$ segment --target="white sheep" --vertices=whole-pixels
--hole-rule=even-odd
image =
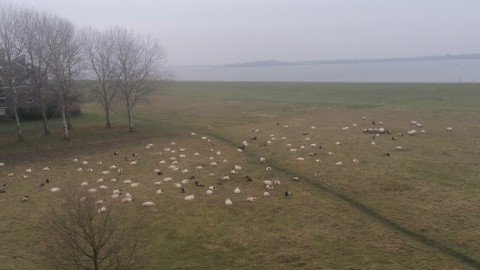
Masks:
[[[190,180],[188,179],[183,179],[181,182],[181,184],[185,185],[189,183]]]
[[[266,167],[266,171],[272,171],[272,168],[270,167]]]
[[[194,199],[195,197],[192,193],[191,195],[185,196],[184,200],[186,201],[190,201]]]
[[[10,173],[6,176],[11,177],[15,176],[15,173]]]
[[[404,148],[400,145],[396,145],[398,146],[395,146],[395,150],[401,150]]]
[[[137,187],[141,184],[137,183],[131,183],[131,185],[129,186],[133,187]]]
[[[51,169],[52,168],[48,166],[46,167],[45,167],[41,170],[46,171],[50,171]]]
[[[446,131],[448,132],[452,132],[453,130],[453,128],[451,127],[446,127]]]
[[[97,189],[95,188],[90,188],[88,191],[89,193],[93,193],[97,192]]]
[[[88,163],[89,162],[85,161],[80,162],[83,164],[81,165],[88,165]]]
[[[98,188],[103,189],[108,189],[108,187],[104,185],[102,185]]]
[[[155,206],[155,204],[153,202],[149,201],[145,202],[141,205],[147,207]]]
[[[252,202],[252,203],[256,201],[256,197],[247,197],[246,201],[251,202]]]
[[[3,167],[7,164],[5,162],[0,162],[0,167]]]
[[[27,173],[31,173],[32,171],[33,170],[29,168],[24,171]]]
[[[129,197],[126,197],[122,198],[121,202],[124,203],[128,203],[132,202],[133,199]]]
[[[263,194],[263,196],[268,197],[266,196],[270,196],[270,193],[267,191],[266,190]]]
[[[158,195],[163,194],[164,194],[165,191],[161,189],[160,189],[156,191],[156,194],[160,194]]]
[[[101,174],[104,175],[109,175],[111,172],[109,170],[105,170],[104,172],[103,170]]]
[[[179,183],[175,183],[173,184],[174,188],[180,188],[183,186]]]
[[[238,194],[242,192],[241,191],[238,186],[237,188],[236,186],[236,190],[235,188],[234,193]]]
[[[85,181],[80,184],[82,187],[88,186],[88,182]]]
[[[128,180],[124,180],[123,183],[127,184],[131,184],[132,183],[132,179],[126,179]]]
[[[106,212],[107,210],[106,206],[102,206],[102,207],[98,209],[98,213]]]
[[[242,167],[238,165],[234,165],[234,169],[238,171],[242,170]]]
[[[103,178],[99,178],[98,180],[97,178],[97,183],[105,182],[104,181],[104,179]]]
[[[207,196],[208,195],[214,194],[213,193],[213,191],[209,189],[206,191]]]
[[[342,161],[337,162],[335,164],[336,166],[340,166],[344,164],[344,162]]]
[[[360,163],[359,159],[353,159],[353,163],[358,164]]]
[[[266,158],[264,157],[260,157],[259,160],[261,163],[265,163],[266,162]]]
[[[233,203],[228,197],[225,201],[225,205],[229,206],[233,204]]]
[[[60,191],[60,188],[56,187],[55,188],[51,188],[50,191],[54,193]]]

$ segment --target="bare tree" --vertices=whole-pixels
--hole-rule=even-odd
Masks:
[[[91,90],[96,99],[103,108],[105,113],[106,123],[106,128],[110,128],[111,124],[110,117],[111,105],[118,91],[117,90],[118,74],[112,53],[114,46],[113,40],[108,36],[106,32],[101,32],[92,28],[87,28],[82,33],[82,38],[84,42],[83,48],[90,68],[94,73],[97,84]]]
[[[47,44],[47,34],[49,18],[50,16],[45,13],[40,13],[32,9],[23,9],[21,13],[19,26],[21,27],[20,40],[25,49],[26,63],[28,66],[30,81],[36,92],[37,99],[39,103],[44,127],[44,134],[49,135],[50,133],[47,120],[45,104],[45,98],[47,94],[48,67],[47,62],[49,58],[49,52]]]
[[[138,103],[146,100],[152,94],[156,87],[160,87],[159,82],[169,79],[168,74],[164,66],[164,63],[166,55],[163,49],[157,41],[148,36],[136,34],[132,31],[122,27],[117,26],[109,30],[109,36],[114,42],[114,46],[113,53],[117,67],[118,77],[118,86],[122,96],[122,100],[126,107],[130,132],[134,131],[133,110]]]
[[[64,134],[64,139],[70,139],[69,131],[72,127],[70,119],[70,114],[69,107],[71,88],[74,81],[80,74],[83,68],[83,58],[82,58],[80,42],[76,33],[74,25],[68,20],[55,16],[50,16],[48,26],[48,36],[47,41],[49,52],[48,67],[55,81],[55,86],[60,105]]]
[[[99,196],[90,193],[68,188],[63,197],[65,202],[56,208],[52,208],[48,217],[48,232],[44,239],[46,248],[45,255],[53,267],[57,269],[131,269],[139,264],[138,241],[129,225],[133,224],[128,218],[125,206],[118,203],[104,204],[98,204]]]
[[[19,40],[19,18],[20,10],[17,6],[0,2],[0,64],[2,76],[5,84],[11,92],[12,100],[12,104],[17,130],[17,137],[18,141],[22,141],[23,137],[20,120],[18,113],[18,102],[17,83],[20,79],[22,73],[25,73],[24,66],[24,48]]]

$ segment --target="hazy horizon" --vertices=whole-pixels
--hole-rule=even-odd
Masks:
[[[480,10],[480,1],[468,0],[457,1],[439,0],[412,1],[414,0],[394,1],[372,0],[368,1],[348,0],[342,1],[326,0],[265,0],[261,1],[249,0],[206,0],[202,1],[184,0],[171,0],[159,1],[149,0],[123,1],[105,0],[101,1],[87,0],[80,1],[48,0],[20,0],[15,3],[56,14],[69,19],[79,27],[92,26],[102,29],[112,26],[121,25],[157,38],[167,51],[168,66],[215,65],[260,61],[264,60],[295,61],[312,60],[384,58],[477,53],[480,37],[471,31],[471,27],[480,21],[477,11]]]

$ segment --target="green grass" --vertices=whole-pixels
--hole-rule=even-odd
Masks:
[[[122,183],[106,183],[110,189],[123,188],[131,192],[137,200],[129,207],[145,218],[137,228],[146,258],[146,269],[480,269],[480,212],[480,186],[477,180],[480,170],[478,138],[480,129],[475,123],[479,118],[480,93],[476,84],[351,84],[182,82],[173,84],[163,95],[153,96],[149,106],[139,106],[135,112],[137,132],[128,134],[123,110],[118,106],[113,113],[114,129],[104,129],[101,111],[91,100],[83,105],[84,114],[74,119],[71,142],[62,141],[59,121],[51,123],[54,133],[50,138],[41,135],[41,123],[29,122],[24,125],[26,143],[16,144],[13,123],[0,123],[0,148],[8,165],[0,168],[0,183],[7,183],[7,193],[0,195],[0,249],[11,251],[0,255],[1,269],[41,269],[44,261],[33,251],[41,247],[42,221],[49,206],[59,204],[58,196],[34,188],[46,177],[51,177],[55,186],[63,187],[88,180],[93,187],[101,171],[112,164],[118,164],[126,170],[121,179],[132,177],[142,184],[135,190]],[[153,182],[159,179],[151,170],[159,167],[177,182],[191,174],[207,185],[216,185],[219,177],[228,173],[235,163],[245,168],[210,196],[203,195],[205,190],[188,184],[187,193],[196,195],[195,201],[185,202],[182,195],[169,183],[162,184],[167,194],[156,196]],[[375,138],[376,145],[371,145],[371,135],[362,134],[361,128],[370,127],[372,119],[383,122],[395,134],[414,128],[409,121],[414,120],[423,123],[426,134],[400,137],[394,141],[386,135]],[[177,158],[181,167],[190,169],[190,173],[173,172],[157,162],[178,154],[165,151],[165,147],[186,149],[187,158]],[[263,198],[262,179],[279,178],[281,182],[268,198]],[[74,170],[80,166],[71,161],[74,157],[89,161],[94,173],[79,173]],[[209,167],[209,159],[219,149],[223,154],[215,159],[228,159],[217,167]],[[139,152],[138,166],[129,166],[122,157]],[[245,139],[251,145],[241,154],[235,150]],[[18,199],[21,194],[31,194],[31,201],[22,205]],[[140,206],[144,200],[152,200],[157,206],[147,209]],[[29,166],[35,171],[26,179],[18,179]],[[288,149],[306,144],[306,149],[291,153]],[[255,204],[245,202],[246,196],[258,196]],[[228,208],[223,204],[228,196],[235,204]],[[206,170],[194,170],[198,164],[207,164]],[[258,161],[260,155],[268,158],[265,165]],[[396,145],[404,145],[405,151],[394,151]],[[40,171],[45,166],[53,166],[52,172]],[[454,126],[454,132],[446,133],[445,126]],[[291,182],[292,176],[300,176],[301,182]],[[242,194],[233,194],[234,187],[240,187]],[[155,143],[153,149],[145,149],[146,143]],[[322,149],[310,147],[310,143],[322,145]],[[255,181],[245,182],[245,175],[251,176]],[[346,161],[344,166],[334,166],[340,160]],[[199,137],[208,136],[214,145]],[[120,151],[122,156],[113,156],[112,151]],[[294,196],[282,196],[288,189]],[[353,158],[358,158],[361,164],[353,164]],[[193,157],[192,152],[200,152],[200,157]],[[384,152],[391,152],[391,157],[383,157]],[[270,172],[265,170],[266,165],[274,169]],[[15,171],[16,177],[5,177]],[[296,160],[301,155],[306,161]],[[214,171],[215,177],[207,176]],[[101,160],[103,165],[94,164]]]

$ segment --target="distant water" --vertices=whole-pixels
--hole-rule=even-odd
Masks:
[[[440,82],[480,82],[480,59],[466,60],[430,61],[406,62],[376,63],[346,64],[303,65],[291,66],[249,67],[222,68],[218,67],[177,67],[172,69],[175,73],[177,81],[289,81],[312,82]]]

